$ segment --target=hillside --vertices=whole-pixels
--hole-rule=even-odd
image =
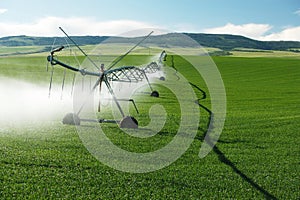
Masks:
[[[231,50],[237,48],[248,48],[252,49],[273,50],[288,50],[294,48],[300,48],[300,42],[290,41],[262,41],[254,40],[243,36],[235,35],[217,34],[185,33],[189,36],[198,42],[203,46],[219,48],[225,50]]]
[[[300,42],[290,41],[260,41],[237,35],[215,34],[191,33],[183,33],[189,36],[203,46],[217,48],[225,50],[232,50],[238,48],[260,49],[265,50],[283,50],[300,49]],[[27,36],[21,35],[23,36],[12,36],[0,38],[0,46],[51,46],[55,40],[55,44],[65,43],[65,37],[33,37]],[[89,45],[98,44],[104,41],[108,38],[112,38],[108,42],[115,43],[137,43],[141,38],[125,38],[119,37],[97,36],[71,36],[79,45]],[[185,46],[189,47],[193,46],[193,43],[183,43],[179,39],[179,33],[170,33],[165,35],[153,36],[147,39],[147,43],[157,45],[163,47],[167,45],[178,46]]]
[[[4,37],[0,38],[0,46],[51,46],[55,40],[56,43],[65,43],[65,38],[63,37],[34,37],[22,35],[20,36],[14,36]],[[72,37],[78,44],[79,45],[98,44],[108,38],[109,37],[103,36],[72,36]]]

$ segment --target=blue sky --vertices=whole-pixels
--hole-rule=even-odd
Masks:
[[[140,28],[152,27],[166,29],[171,31],[188,32],[223,33],[244,35],[255,39],[266,40],[296,40],[300,41],[300,0],[250,0],[246,1],[236,0],[148,0],[111,0],[107,1],[91,0],[79,0],[75,1],[67,0],[53,0],[49,1],[33,0],[22,1],[18,0],[0,0],[0,37],[11,35],[27,35],[46,36],[61,35],[57,27],[62,26],[74,35],[117,35],[124,32]]]

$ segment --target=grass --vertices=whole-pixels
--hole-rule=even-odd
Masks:
[[[97,57],[100,55],[116,55],[118,56],[131,49],[136,44],[112,43],[114,44],[101,43],[98,45],[86,45],[81,47],[84,51],[89,53],[89,55],[94,55]],[[0,57],[7,56],[15,56],[13,55],[22,56],[47,56],[51,48],[56,48],[61,45],[54,45],[53,47],[33,46],[23,46],[13,47],[1,46],[0,51]],[[199,53],[199,48],[185,47],[163,47],[153,46],[140,46],[136,48],[131,54],[138,55],[155,55],[161,53],[162,49],[169,49],[170,51],[177,52],[181,55],[194,55]],[[221,49],[210,47],[203,47],[204,52],[212,53],[222,51]],[[68,48],[70,44],[65,44],[65,50],[59,53],[60,55],[69,56],[70,52]],[[72,46],[72,54],[79,56],[83,54],[76,48]]]
[[[300,58],[300,54],[298,52],[286,51],[269,51],[257,50],[249,49],[251,50],[245,49],[241,49],[241,50],[234,51],[236,50],[230,51],[232,57],[251,57],[255,58],[260,57],[268,57],[272,58],[277,57],[285,57]]]
[[[40,51],[44,51],[46,49],[42,46],[23,46],[13,47],[1,46],[0,51],[0,56],[11,55],[26,54],[35,53]]]
[[[299,109],[300,59],[286,57],[282,58],[272,57],[255,58],[233,57],[214,57],[213,59],[218,67],[223,79],[227,95],[227,118],[221,137],[213,151],[202,160],[197,156],[205,133],[205,125],[208,119],[207,113],[201,109],[204,118],[195,140],[181,158],[169,166],[160,170],[143,174],[135,174],[117,171],[97,161],[87,150],[82,143],[74,127],[61,124],[59,119],[42,124],[29,124],[19,127],[9,126],[0,128],[0,197],[4,199],[44,199],[110,199],[114,198],[131,199],[259,199],[267,198],[272,199],[296,199],[300,197],[299,186],[299,154],[300,138],[298,129],[300,121]],[[1,75],[43,84],[47,82],[45,70],[46,58],[37,56],[28,56],[24,57],[0,57]],[[149,140],[138,140],[123,133],[113,124],[104,125],[103,128],[110,131],[108,135],[113,142],[131,151],[142,152],[151,151],[162,146],[167,143],[173,138],[175,128],[172,123],[178,116],[174,111],[174,116],[170,116],[169,121],[162,132]],[[183,65],[184,60],[175,56],[173,62],[177,70],[186,76],[190,76],[190,82],[208,92],[203,80],[193,77],[193,70],[187,70]],[[151,102],[158,100],[145,99],[141,111],[146,111]],[[176,109],[166,101],[164,105],[171,111]],[[203,101],[204,106],[209,107],[209,98]],[[128,62],[137,57],[127,57]],[[62,71],[55,71],[60,75]]]

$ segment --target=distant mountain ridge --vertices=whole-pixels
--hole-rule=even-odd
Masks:
[[[54,42],[58,44],[61,43],[65,43],[65,38],[63,37],[36,37],[21,35],[19,36],[12,36],[4,37],[0,38],[0,46],[47,46],[51,46]],[[108,38],[110,38],[106,36],[73,36],[71,37],[75,39],[79,46],[80,45],[87,45],[98,44]]]
[[[295,48],[300,48],[300,42],[294,41],[261,41],[252,39],[242,36],[238,35],[218,34],[213,34],[191,33],[185,33],[189,36],[198,42],[203,46],[221,48],[219,49],[227,50],[231,50],[235,48],[248,48],[252,49],[273,50],[287,50]]]
[[[260,49],[265,50],[283,50],[300,49],[300,42],[294,41],[261,41],[255,40],[242,36],[237,35],[217,34],[191,33],[182,33],[197,41],[201,45],[205,47],[209,47],[218,48],[224,50],[232,50],[238,48]],[[14,36],[4,37],[0,38],[0,46],[51,46],[55,40],[55,44],[65,43],[65,37],[34,37],[22,35],[20,36]],[[98,44],[104,41],[109,38],[113,38],[112,42],[127,43],[135,43],[141,39],[139,38],[125,38],[119,37],[97,36],[70,36],[80,45],[93,45]],[[178,40],[180,33],[168,33],[170,34],[156,36],[152,36],[148,38],[146,43],[156,44],[163,47],[167,45],[181,46],[185,46],[189,47],[193,45],[192,43],[186,43],[182,44],[182,41]]]

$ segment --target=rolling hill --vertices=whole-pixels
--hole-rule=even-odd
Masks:
[[[239,48],[259,49],[264,50],[290,50],[299,52],[300,46],[300,42],[292,41],[261,41],[255,40],[242,36],[237,35],[215,34],[191,33],[183,33],[196,41],[201,45],[205,47],[209,47],[218,48],[224,50],[231,50]],[[20,36],[14,36],[4,37],[0,38],[0,47],[3,46],[51,46],[55,40],[57,44],[58,43],[65,43],[65,37],[34,37],[22,35]],[[114,38],[109,42],[116,43],[137,43],[140,39],[139,37],[135,38],[109,37],[107,36],[71,36],[79,45],[91,45],[98,44],[104,41],[109,38]],[[165,35],[153,36],[147,39],[147,43],[154,44],[163,47],[167,45],[181,46],[185,46],[190,47],[194,45],[191,43],[183,43],[178,39],[180,33],[170,33]]]

